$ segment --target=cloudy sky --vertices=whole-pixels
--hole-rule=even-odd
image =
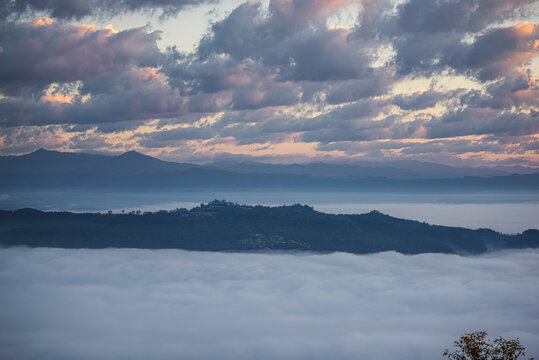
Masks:
[[[464,333],[482,330],[488,331],[491,338],[520,339],[530,358],[539,356],[539,315],[537,309],[539,294],[539,252],[535,250],[500,252],[474,257],[440,254],[405,255],[389,252],[361,256],[341,253],[323,255],[251,254],[122,249],[88,250],[10,248],[0,250],[0,323],[0,359],[82,360],[109,359],[344,359],[426,360],[442,359],[442,352]]]
[[[0,155],[21,154],[43,147],[51,150],[120,153],[132,149],[167,160],[205,162],[221,159],[254,157],[262,161],[280,162],[412,159],[471,165],[519,164],[539,167],[539,4],[532,0],[280,0],[258,1],[220,0],[0,0]]]

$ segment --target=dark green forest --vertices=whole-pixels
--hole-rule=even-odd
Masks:
[[[395,218],[376,211],[358,215],[339,215],[320,213],[305,205],[297,205],[274,207],[241,205],[223,201],[216,200],[191,209],[176,209],[171,211],[116,213],[91,213],[45,212],[32,209],[23,209],[12,211],[0,211],[0,243],[4,246],[24,245],[34,247],[87,248],[115,248],[176,249],[218,251],[294,250],[296,251],[368,253],[393,250],[407,254],[414,254],[430,252],[443,253],[478,254],[497,249],[539,247],[539,230],[528,230],[518,235],[504,235],[489,229],[474,230],[463,228],[431,225],[423,222]]]

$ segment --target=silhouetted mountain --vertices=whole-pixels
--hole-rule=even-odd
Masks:
[[[315,163],[305,164],[271,164],[248,162],[215,162],[206,166],[208,167],[236,172],[244,174],[256,173],[265,174],[284,174],[307,175],[319,177],[326,177],[330,176],[335,178],[366,177],[383,177],[395,179],[412,179],[423,178],[420,174],[412,170],[387,167],[372,167],[372,168],[354,165],[342,164]]]
[[[398,160],[396,161],[389,161],[384,164],[389,167],[404,169],[413,169],[417,172],[428,178],[444,178],[468,176],[480,177],[499,176],[515,174],[528,174],[537,173],[539,169],[520,166],[507,166],[485,167],[459,167],[429,162],[425,162],[414,160]],[[371,162],[357,162],[358,165],[369,166],[379,166],[379,164]]]
[[[164,161],[132,151],[116,156],[100,155],[51,151],[40,149],[36,151],[22,156],[10,156],[0,157],[0,165],[2,168],[2,173],[13,174],[26,174],[31,175],[54,174],[60,174],[67,173],[71,174],[96,172],[104,174],[120,174],[133,175],[161,171],[179,171],[198,166],[191,164],[186,164]]]
[[[514,174],[515,172],[489,167],[458,167],[429,162],[423,162],[415,160],[399,160],[397,161],[388,161],[385,166],[398,169],[412,169],[419,174],[421,178],[456,178],[468,176],[473,177],[485,177],[509,175]],[[371,162],[358,162],[358,165],[368,166],[369,168],[373,168],[379,166],[379,164]],[[522,172],[525,173],[533,173],[538,171],[533,169],[529,172]]]
[[[158,172],[181,171],[192,168],[198,167],[197,165],[171,162],[164,161],[132,151],[116,156],[50,151],[40,149],[32,153],[20,156],[10,156],[0,157],[0,165],[2,177],[0,184],[4,186],[31,187],[74,186],[92,186],[92,184],[106,184],[109,180],[120,183],[125,182],[134,177]]]
[[[256,164],[241,164],[217,167],[163,161],[135,152],[130,152],[117,156],[96,155],[47,151],[42,149],[27,155],[0,157],[0,188],[41,189],[72,187],[117,189],[122,188],[257,188],[305,189],[330,188],[334,190],[368,188],[465,189],[539,189],[539,174],[480,177],[453,177],[444,179],[434,178],[413,178],[414,170],[381,167],[363,168],[355,166],[334,164],[278,165]],[[379,173],[387,174],[387,176],[372,176]],[[224,168],[236,169],[237,171],[224,170]]]
[[[457,178],[467,176],[485,177],[509,175],[515,172],[485,167],[472,168],[468,167],[455,167],[439,164],[415,161],[369,162],[365,161],[349,164],[329,163],[283,164],[271,164],[252,162],[221,161],[206,165],[214,168],[243,173],[266,173],[299,174],[315,176],[350,177],[380,177],[405,180],[420,179]],[[533,173],[538,171],[534,169],[520,169],[513,169],[526,173]]]
[[[532,247],[539,247],[539,230],[529,230],[517,235],[504,235],[488,229],[473,230],[462,228],[430,225],[425,223],[395,218],[376,211],[359,215],[335,215],[318,212],[307,206],[298,205],[273,207],[239,205],[217,200],[190,210],[182,209],[144,213],[114,214],[54,212],[43,212],[31,209],[12,211],[0,211],[0,243],[6,246],[24,245],[46,247],[81,248],[95,248],[118,247],[159,249],[170,248],[193,250],[231,251],[250,251],[263,249],[326,252],[338,251],[356,253],[367,253],[392,250],[410,254],[429,252],[475,254],[497,249]]]

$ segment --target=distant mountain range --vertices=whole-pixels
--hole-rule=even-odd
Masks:
[[[539,230],[529,230],[517,235],[504,235],[488,229],[471,230],[463,228],[431,225],[421,222],[395,218],[376,211],[359,215],[335,215],[318,212],[308,206],[298,205],[274,207],[239,205],[216,200],[190,210],[184,209],[144,213],[134,212],[124,214],[94,213],[44,212],[32,209],[24,209],[13,211],[0,211],[0,245],[9,246],[25,245],[35,247],[87,248],[105,248],[109,247],[130,248],[165,249],[170,248],[191,250],[218,251],[291,250],[298,251],[368,253],[392,250],[408,254],[432,252],[445,253],[474,254],[503,249],[539,247]]]
[[[539,189],[539,174],[536,169],[518,167],[510,169],[490,168],[465,168],[413,161],[382,163],[365,162],[358,164],[317,163],[288,165],[242,162],[220,162],[204,165],[170,162],[164,161],[132,151],[116,156],[56,152],[41,149],[22,156],[0,156],[0,188],[38,188],[42,189],[67,187],[76,188],[220,188],[324,188],[339,189],[378,188],[438,188]],[[516,174],[510,174],[507,170],[515,170]]]
[[[271,173],[296,174],[318,176],[349,177],[378,177],[407,180],[418,179],[428,179],[457,178],[466,176],[483,177],[501,176],[515,174],[530,174],[538,172],[539,170],[525,167],[498,167],[494,168],[486,167],[454,167],[440,164],[407,160],[398,161],[382,162],[377,163],[364,161],[344,164],[336,163],[323,163],[319,162],[304,164],[271,164],[251,162],[245,162],[223,161],[210,164],[211,167],[242,173]]]

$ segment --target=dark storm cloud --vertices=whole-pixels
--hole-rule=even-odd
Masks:
[[[94,77],[112,74],[123,71],[131,67],[148,66],[157,66],[160,53],[156,43],[160,36],[160,31],[147,32],[145,28],[135,28],[119,32],[106,29],[98,29],[92,26],[67,25],[55,23],[49,23],[45,20],[38,20],[33,23],[10,23],[0,24],[0,89],[4,94],[13,95],[25,89],[40,90],[54,82],[62,83],[88,79]]]
[[[0,250],[1,277],[0,318],[3,328],[0,334],[0,358],[79,359],[235,359],[407,359],[422,360],[440,358],[442,351],[464,332],[486,330],[494,337],[519,338],[531,357],[539,352],[538,321],[536,307],[539,254],[535,251],[503,252],[477,257],[431,254],[407,256],[391,252],[362,256],[339,253],[327,255],[249,254],[203,253],[172,250],[78,250],[13,248]]]
[[[37,11],[43,11],[53,18],[64,19],[78,19],[88,16],[96,16],[109,17],[127,12],[157,12],[163,17],[176,15],[180,11],[186,8],[196,6],[207,3],[213,3],[218,2],[215,0],[0,0],[0,19],[10,16],[18,16]]]

